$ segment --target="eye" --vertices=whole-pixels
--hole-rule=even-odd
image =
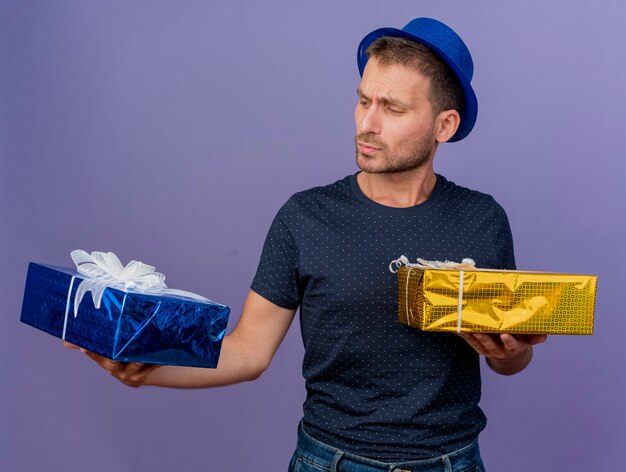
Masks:
[[[398,115],[405,113],[403,109],[391,106],[389,107],[387,107],[387,109],[390,113]]]
[[[363,107],[367,107],[369,105],[369,101],[363,98],[359,99],[359,105]]]

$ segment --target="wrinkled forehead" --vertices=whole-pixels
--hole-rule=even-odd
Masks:
[[[371,99],[394,99],[409,103],[415,103],[428,98],[429,84],[429,79],[427,78],[416,69],[398,64],[383,65],[378,62],[374,56],[367,63],[365,67],[359,88],[359,93]]]

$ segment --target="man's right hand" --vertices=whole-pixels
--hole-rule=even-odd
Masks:
[[[159,364],[150,364],[131,362],[117,362],[81,348],[81,351],[93,360],[111,375],[126,385],[135,388],[140,387],[144,385],[149,374],[154,370],[162,366]]]
[[[162,366],[158,364],[150,364],[131,362],[118,362],[99,355],[73,344],[64,341],[63,346],[72,349],[78,349],[96,362],[101,367],[111,375],[130,387],[137,388],[145,384],[148,374],[157,368]]]
[[[79,349],[93,360],[111,375],[127,385],[135,388],[145,385],[151,385],[178,388],[203,388],[233,384],[258,378],[266,369],[287,332],[295,314],[295,310],[286,309],[276,305],[254,292],[250,290],[239,322],[231,334],[225,337],[222,344],[218,365],[216,369],[120,362],[114,361],[64,341],[64,347]]]

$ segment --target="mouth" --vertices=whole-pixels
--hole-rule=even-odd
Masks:
[[[357,146],[359,151],[364,154],[372,154],[380,150],[380,148],[373,146],[373,145],[361,142],[357,142]]]

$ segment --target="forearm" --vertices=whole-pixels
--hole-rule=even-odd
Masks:
[[[529,364],[532,359],[533,354],[533,350],[532,346],[528,346],[528,349],[523,351],[518,357],[503,359],[491,358],[487,357],[486,362],[493,371],[502,375],[513,375],[525,369]]]
[[[217,369],[171,366],[162,366],[150,372],[146,379],[144,385],[178,388],[205,388],[223,386],[253,380],[259,377],[266,368],[268,364],[253,354],[253,350],[245,345],[234,333],[223,338],[220,356]]]
[[[169,366],[162,366],[132,362],[118,362],[81,348],[83,352],[111,375],[128,386],[136,388],[141,386],[148,385],[177,388],[204,388],[228,385],[256,379],[267,369],[275,352],[282,341],[295,315],[295,309],[286,309],[272,303],[251,290],[247,298],[241,318],[232,333],[223,339],[218,365],[215,369]],[[68,347],[78,347],[64,343]]]

